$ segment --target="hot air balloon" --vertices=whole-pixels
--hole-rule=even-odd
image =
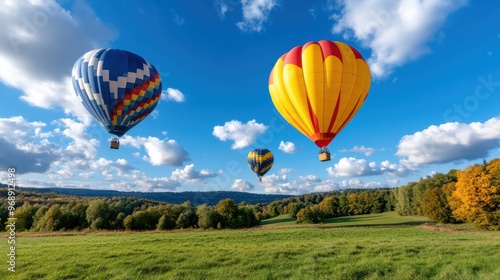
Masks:
[[[371,77],[369,66],[358,51],[345,43],[326,40],[317,42],[309,42],[302,46],[295,47],[278,59],[270,74],[269,81],[269,89],[272,101],[278,111],[290,124],[316,144],[320,148],[319,161],[327,161],[331,159],[327,148],[330,143],[355,115],[362,105],[366,98],[370,87]]]
[[[72,78],[74,90],[87,110],[109,133],[114,135],[110,147],[115,149],[119,149],[119,138],[149,115],[155,108],[160,98],[162,87],[160,75],[153,65],[141,57],[128,51],[108,48],[91,50],[77,60],[73,67]]]
[[[259,148],[254,150],[249,153],[247,158],[249,166],[252,170],[259,178],[259,182],[262,182],[262,177],[270,170],[272,166],[274,161],[274,157],[272,153],[267,149],[263,148]]]

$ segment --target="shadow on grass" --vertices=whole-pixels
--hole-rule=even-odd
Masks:
[[[429,223],[429,221],[420,219],[416,220],[410,220],[406,218],[400,220],[398,219],[380,219],[383,218],[379,215],[367,214],[368,215],[346,216],[333,218],[324,220],[323,223],[333,227],[372,227],[395,226],[418,226],[424,224]]]
[[[337,217],[323,220],[323,222],[318,224],[313,224],[305,223],[300,225],[305,226],[310,226],[323,228],[346,227],[395,227],[418,226],[431,223],[431,221],[425,217],[409,216],[398,216],[392,212],[387,212],[385,213],[371,214]],[[295,223],[296,219],[287,215],[282,215],[274,218],[261,221],[260,226],[300,226]]]
[[[337,224],[338,223],[328,221],[324,221],[324,225],[326,225],[326,227],[388,227],[409,226],[417,226],[425,224],[429,224],[429,222],[423,221],[402,222],[384,223],[365,223],[351,224],[347,223]]]
[[[269,219],[264,220],[263,219],[259,225],[261,226],[265,225],[269,225],[281,223],[286,223],[295,222],[296,219],[293,217],[286,215],[282,215],[284,216],[281,216]]]

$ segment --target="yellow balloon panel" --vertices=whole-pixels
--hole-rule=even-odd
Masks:
[[[357,50],[343,43],[323,40],[318,42],[310,42],[301,47],[295,47],[288,53],[282,56],[275,65],[271,74],[269,88],[272,100],[278,110],[287,121],[322,148],[326,147],[355,114],[359,110],[367,95],[371,80],[369,67]]]
[[[272,100],[275,106],[278,111],[288,122],[302,133],[307,136],[308,135],[305,128],[306,127],[305,123],[301,118],[290,98],[286,89],[285,84],[283,80],[283,60],[279,59],[270,75],[269,88]]]

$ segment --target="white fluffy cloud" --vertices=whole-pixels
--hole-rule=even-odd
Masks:
[[[168,140],[161,140],[155,137],[134,137],[126,135],[119,140],[124,145],[129,145],[136,148],[144,147],[147,154],[142,158],[155,166],[159,166],[163,165],[170,166],[182,166],[185,161],[189,161],[190,159],[189,155],[179,143],[172,139]]]
[[[281,141],[279,145],[278,149],[286,153],[295,153],[298,149],[293,142],[289,142]]]
[[[90,164],[90,168],[94,170],[99,171],[104,175],[111,174],[115,174],[121,177],[128,177],[128,175],[132,170],[136,170],[124,159],[118,159],[115,161],[108,160],[104,158],[99,158],[98,160],[94,161]]]
[[[483,123],[477,122],[468,124],[455,122],[442,124],[438,126],[433,125],[423,130],[410,135],[406,135],[400,140],[396,155],[402,157],[401,163],[411,168],[415,168],[422,165],[437,163],[444,163],[465,160],[471,160],[485,158],[491,150],[500,147],[500,117],[495,117]]]
[[[163,100],[167,100],[174,101],[180,103],[184,102],[185,101],[185,97],[183,93],[178,89],[171,88],[167,88],[167,89],[162,91],[161,99]]]
[[[30,122],[20,116],[6,118],[0,118],[0,168],[0,173],[12,167],[16,168],[16,174],[28,174],[41,178],[50,178],[50,180],[41,181],[30,179],[20,180],[19,184],[24,186],[41,187],[109,188],[140,191],[176,190],[183,182],[196,179],[202,180],[218,175],[208,170],[195,171],[192,165],[188,166],[182,170],[175,170],[171,177],[149,177],[143,172],[138,170],[122,158],[113,161],[102,157],[97,159],[97,149],[100,144],[100,136],[107,137],[106,133],[100,134],[101,128],[93,130],[81,122],[66,118],[60,119],[51,124],[57,128],[48,129],[48,125],[42,122]],[[143,145],[148,153],[157,154],[157,158],[144,157],[150,161],[171,164],[178,162],[185,155],[182,149],[171,142],[146,138],[139,138],[134,142],[140,149]],[[124,141],[134,141],[134,137]],[[157,147],[150,148],[148,144]]]
[[[298,178],[291,180],[285,175],[278,176],[280,175],[271,174],[263,177],[262,184],[266,193],[285,194],[303,194],[317,192],[327,192],[340,189],[359,188],[376,188],[389,187],[393,185],[388,182],[390,181],[384,182],[373,182],[375,181],[365,182],[358,178],[349,179],[340,181],[336,181],[328,179],[322,179],[315,175],[298,176]]]
[[[181,182],[198,183],[202,183],[205,179],[212,178],[219,175],[207,169],[204,169],[200,171],[195,170],[194,165],[195,164],[185,165],[184,169],[177,169],[173,171],[170,178],[173,180]]]
[[[354,1],[340,0],[341,11],[332,15],[332,18],[335,22],[331,31],[337,34],[342,33],[347,37],[352,36],[361,41],[364,46],[368,47],[372,50],[372,54],[368,60],[374,77],[383,77],[388,75],[394,67],[402,65],[408,61],[415,59],[431,51],[428,45],[431,41],[436,40],[439,30],[449,15],[466,4],[468,0],[394,0],[390,1],[382,0],[364,0]]]
[[[327,171],[330,176],[337,177],[349,177],[377,175],[382,173],[376,166],[376,162],[368,162],[364,159],[358,159],[351,157],[347,158],[345,157],[340,159],[338,163],[334,164],[333,168],[331,167],[327,168]]]
[[[233,149],[240,149],[245,148],[253,144],[257,139],[257,138],[265,133],[268,127],[263,124],[257,123],[256,120],[251,120],[244,124],[237,120],[233,120],[225,123],[224,126],[215,126],[212,133],[213,135],[222,141],[233,140],[234,142],[231,147]]]
[[[69,178],[73,176],[75,170],[87,170],[97,154],[97,149],[100,143],[99,138],[95,138],[86,131],[90,128],[83,123],[68,118],[64,118],[53,122],[59,127],[53,131],[55,135],[63,136],[67,139],[71,139],[69,143],[60,153],[60,158],[54,163],[49,176],[52,178]]]
[[[277,175],[273,173],[274,174],[268,174],[262,177],[262,181],[261,184],[263,185],[265,193],[272,193],[277,194],[281,193],[286,194],[293,193],[297,193],[297,189],[289,182],[286,174],[281,175]]]
[[[103,23],[83,1],[76,1],[71,12],[64,10],[55,0],[47,0],[43,1],[0,1],[0,25],[2,29],[0,35],[0,81],[22,91],[22,99],[31,105],[46,108],[58,108],[88,121],[90,116],[84,109],[73,91],[71,83],[71,69],[75,61],[84,53],[94,48],[108,45],[110,41],[115,39],[117,35],[115,30]]]
[[[355,178],[353,179],[344,180],[339,182],[338,183],[338,188],[341,189],[360,189],[379,188],[385,188],[389,187],[387,183],[377,182],[364,182],[360,179],[359,178]]]
[[[278,5],[277,0],[241,0],[242,5],[243,17],[243,21],[241,21],[236,24],[239,29],[243,31],[254,32],[259,32],[263,31],[264,27],[264,23],[268,21],[269,15],[273,8]],[[221,6],[221,12],[224,11],[223,15],[227,10],[227,5],[224,6]]]
[[[138,191],[136,190],[145,191],[174,191],[182,185],[176,181],[166,177],[158,177],[150,178],[142,174],[138,180],[134,181],[123,181],[112,183],[110,186],[110,188],[122,191]]]
[[[246,192],[250,191],[254,189],[254,185],[245,180],[241,179],[236,179],[230,187],[231,190],[241,191],[242,192]]]
[[[366,147],[364,145],[360,146],[355,146],[351,149],[347,150],[348,149],[340,150],[340,152],[351,152],[362,153],[366,156],[369,156],[373,154],[376,150],[376,149],[370,147]]]

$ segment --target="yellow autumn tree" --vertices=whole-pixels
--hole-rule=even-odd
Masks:
[[[465,221],[473,223],[478,227],[495,230],[500,230],[500,187],[498,183],[500,176],[500,159],[495,159],[484,165],[477,164],[469,167],[462,171],[457,171],[457,178],[456,187],[449,199],[449,203],[453,210],[453,214],[459,219]]]

